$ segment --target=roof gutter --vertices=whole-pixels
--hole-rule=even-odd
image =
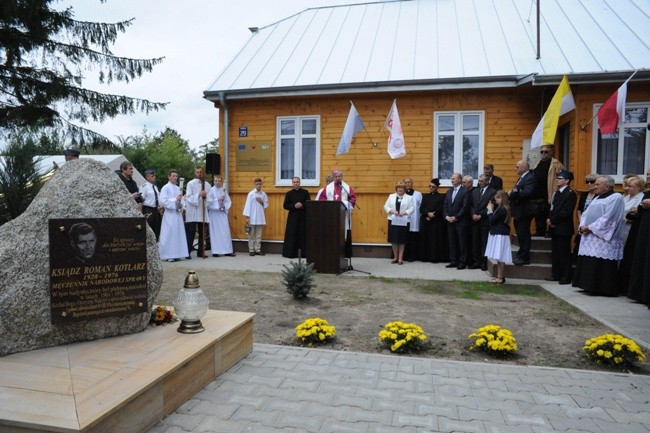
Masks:
[[[571,73],[567,74],[570,84],[588,84],[611,83],[621,83],[628,79],[635,70],[625,70],[623,71],[617,71],[593,73]],[[532,85],[556,85],[561,82],[563,75],[555,74],[557,75],[534,75]],[[641,69],[634,75],[634,81],[643,81],[650,80],[650,70]]]
[[[215,91],[210,90],[204,91],[204,98],[214,102],[220,102],[222,93],[227,93],[230,100],[237,100],[259,98],[295,97],[349,94],[412,92],[431,91],[520,87],[528,85],[536,86],[555,85],[559,84],[564,75],[540,75],[536,73],[521,76],[493,76],[462,78],[450,78],[430,80],[411,80],[336,84],[245,89],[238,89]],[[600,73],[568,74],[571,84],[590,84],[620,82],[625,81],[630,75],[632,71],[615,71]],[[650,70],[639,70],[634,81],[650,80]]]
[[[219,102],[221,93],[226,92],[230,100],[259,98],[332,95],[356,93],[387,93],[432,90],[447,90],[516,87],[522,84],[518,81],[523,77],[502,76],[504,77],[473,77],[472,79],[456,78],[437,80],[412,80],[381,82],[335,84],[302,86],[294,86],[267,88],[223,90],[219,91],[204,91],[204,98],[214,102]]]

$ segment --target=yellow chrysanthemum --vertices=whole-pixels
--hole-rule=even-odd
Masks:
[[[326,320],[319,318],[311,318],[306,320],[295,328],[296,332],[296,337],[304,343],[311,347],[312,345],[325,343],[331,340],[335,337],[335,327],[330,325]]]
[[[475,348],[493,354],[501,355],[514,352],[518,349],[513,335],[509,330],[501,328],[499,325],[490,324],[477,329],[477,331],[469,335],[469,339],[474,339],[474,345],[470,349]]]
[[[600,336],[586,340],[583,350],[596,362],[611,366],[617,366],[628,367],[635,361],[641,362],[645,359],[645,355],[638,345],[632,340],[620,335],[609,334],[605,334]]]
[[[383,328],[378,334],[380,342],[384,343],[393,352],[397,352],[401,353],[422,350],[424,347],[422,342],[427,338],[421,327],[415,324],[406,323],[399,321],[386,323]]]

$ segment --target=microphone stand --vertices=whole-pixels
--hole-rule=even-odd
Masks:
[[[350,271],[354,271],[366,274],[371,276],[371,273],[366,271],[355,270],[352,265],[352,246],[350,240],[350,255],[349,259],[348,266],[342,273]],[[351,212],[354,207],[361,208],[355,204],[350,204],[351,208],[347,210],[350,214],[350,236],[351,234],[351,227],[352,223],[351,218]],[[348,199],[348,203],[350,203],[349,199],[350,195],[343,185],[342,181],[339,185],[341,189],[346,195]]]
[[[202,239],[199,240],[202,242],[202,247],[203,253],[202,257],[203,259],[207,258],[206,253],[207,242],[206,241],[205,223],[206,213],[205,207],[206,201],[206,197],[203,196],[201,197],[202,223],[201,231]],[[201,192],[205,192],[205,183],[203,173],[200,178],[201,184]]]

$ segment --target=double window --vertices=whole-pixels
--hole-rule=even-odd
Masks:
[[[650,109],[650,104],[631,103],[626,105],[625,118],[615,134],[607,135],[601,135],[596,120],[594,124],[594,150],[593,171],[600,174],[613,176],[617,182],[621,182],[624,175],[628,173],[644,174],[646,169],[650,164],[650,136],[648,132],[648,113]],[[595,114],[601,107],[595,106]]]
[[[457,112],[434,112],[434,139],[433,170],[434,176],[439,178],[443,186],[451,185],[450,179],[453,173],[457,172],[463,175],[471,175],[475,180],[482,171],[484,140],[484,111],[459,111]]]
[[[296,176],[300,177],[302,186],[317,186],[319,182],[320,152],[320,116],[295,116],[291,117],[277,117],[277,139],[276,170],[276,184],[280,186],[285,185],[291,186],[292,178]]]

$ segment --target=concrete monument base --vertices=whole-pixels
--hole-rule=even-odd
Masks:
[[[126,433],[146,431],[185,402],[218,376],[251,352],[253,341],[253,313],[247,313],[210,310],[202,321],[206,331],[196,334],[180,334],[177,329],[179,322],[147,329],[140,333],[48,348],[0,357],[0,432],[24,433],[29,432],[116,432]]]

